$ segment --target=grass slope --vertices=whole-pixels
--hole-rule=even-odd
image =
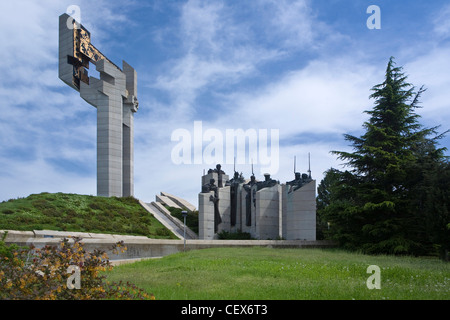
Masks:
[[[109,280],[132,282],[150,293],[154,293],[157,299],[166,300],[247,299],[251,300],[306,299],[314,300],[343,299],[404,299],[408,300],[423,299],[450,299],[450,265],[437,259],[387,256],[371,256],[334,250],[304,249],[276,249],[257,247],[253,248],[229,248],[207,249],[179,253],[159,259],[153,259],[116,267],[107,274]],[[368,290],[366,283],[369,276],[367,269],[369,265],[378,265],[381,269],[381,289]]]
[[[33,194],[25,198],[11,199],[0,203],[0,229],[8,230],[19,230],[26,231],[47,229],[52,230],[107,233],[137,235],[142,235],[150,238],[171,239],[177,239],[175,235],[165,227],[139,204],[138,200],[132,197],[119,198],[115,197],[108,198],[85,195],[57,193],[42,193],[40,194]]]

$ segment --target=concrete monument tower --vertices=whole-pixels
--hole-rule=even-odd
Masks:
[[[67,14],[62,14],[59,18],[59,78],[65,83],[79,92],[81,97],[90,104],[97,108],[97,196],[130,196],[134,195],[133,166],[133,158],[134,148],[133,144],[134,114],[138,110],[137,89],[137,72],[123,60],[122,69],[113,63],[91,44],[89,31]],[[93,63],[100,75],[100,79],[88,75],[89,63]]]

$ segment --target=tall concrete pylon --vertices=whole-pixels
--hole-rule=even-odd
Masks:
[[[65,83],[79,92],[81,97],[90,104],[97,108],[97,196],[115,197],[134,196],[134,113],[138,111],[137,88],[137,72],[123,60],[122,69],[113,63],[91,44],[89,31],[67,14],[62,14],[59,18],[59,78]],[[100,75],[100,79],[88,75],[89,63],[93,63]]]

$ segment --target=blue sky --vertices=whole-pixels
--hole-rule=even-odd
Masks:
[[[311,171],[319,183],[323,172],[331,167],[342,168],[331,150],[350,150],[342,134],[362,134],[362,124],[368,117],[362,111],[371,109],[370,88],[381,82],[389,57],[394,56],[415,87],[423,85],[428,89],[422,97],[421,123],[428,127],[442,124],[442,132],[450,128],[450,5],[449,1],[317,0],[131,1],[20,1],[1,1],[0,38],[0,185],[0,201],[42,192],[66,192],[96,195],[96,110],[58,79],[58,17],[71,5],[79,5],[81,22],[91,33],[92,43],[119,66],[124,59],[137,70],[139,110],[135,115],[135,197],[151,202],[157,193],[164,191],[182,196],[196,205],[201,173],[214,164],[175,164],[170,154],[177,142],[171,141],[171,134],[177,129],[193,130],[195,121],[202,121],[203,127],[225,133],[226,129],[279,130],[279,170],[270,174],[282,182],[293,179],[293,157],[297,156],[297,170],[307,171],[307,156],[311,152]],[[378,5],[381,11],[381,29],[368,30],[366,23],[370,15],[366,11],[370,5]],[[236,167],[248,178],[251,173],[250,160]],[[224,170],[232,176],[233,163],[223,163]],[[261,178],[264,169],[256,162],[254,171]],[[441,141],[441,146],[450,147],[450,137]],[[92,67],[89,75],[96,75]]]

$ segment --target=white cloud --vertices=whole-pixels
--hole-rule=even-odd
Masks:
[[[286,50],[295,46],[304,48],[306,44],[310,44],[316,35],[324,30],[323,24],[314,20],[309,9],[306,1],[287,2],[261,1],[250,4],[251,8],[261,13],[263,21],[257,19],[249,20],[236,20],[236,7],[227,6],[229,2],[210,2],[198,0],[191,0],[184,5],[181,13],[179,29],[175,31],[181,39],[183,51],[180,57],[175,60],[169,62],[167,72],[157,78],[156,82],[147,86],[170,92],[174,103],[170,106],[177,112],[182,112],[185,116],[193,111],[195,98],[200,94],[202,89],[208,88],[212,85],[220,85],[229,86],[258,73],[258,66],[281,59],[286,54]]]
[[[450,70],[450,62],[448,58],[450,55],[450,47],[434,47],[425,55],[415,57],[408,63],[404,67],[404,71],[408,76],[408,81],[418,88],[423,85],[427,90],[420,99],[422,103],[423,109],[420,109],[416,112],[421,115],[427,121],[429,126],[442,124],[445,130],[450,129],[448,125],[450,122],[450,110],[449,106],[450,96],[450,77],[449,73],[443,70]]]
[[[236,94],[227,102],[233,105],[232,111],[217,120],[216,125],[231,124],[244,127],[280,129],[281,136],[285,138],[295,135],[306,133],[340,133],[348,131],[358,130],[365,118],[362,111],[370,109],[370,88],[381,80],[382,72],[377,67],[363,63],[356,63],[352,60],[336,59],[330,59],[326,61],[318,60],[310,62],[305,68],[293,71],[281,79],[255,91]]]
[[[266,7],[266,13],[268,13],[265,29],[267,35],[272,41],[276,41],[279,46],[290,48],[294,47],[305,48],[306,45],[315,45],[314,41],[317,36],[324,31],[325,25],[315,18],[310,7],[309,1],[301,0],[294,1],[278,0],[264,0],[259,2]]]
[[[170,107],[176,112],[181,112],[185,115],[192,113],[193,103],[199,91],[212,84],[223,79],[232,80],[234,78],[239,78],[239,75],[247,73],[252,69],[251,65],[244,63],[235,63],[218,60],[205,60],[196,55],[189,54],[177,62],[169,72],[168,74],[158,77],[156,84],[151,86],[162,90],[169,91],[174,100],[174,104]]]
[[[224,5],[219,2],[210,2],[195,0],[190,0],[182,7],[182,14],[180,20],[180,30],[182,34],[184,44],[189,51],[201,49],[211,52],[217,53],[221,48],[221,46],[217,39],[223,37],[219,34],[224,31],[226,22],[221,17],[221,13],[224,9]]]
[[[449,20],[450,12],[450,5],[447,4],[442,8],[439,11],[435,16],[433,23],[434,25],[434,31],[439,38],[443,39],[448,38],[450,35],[450,18]]]

